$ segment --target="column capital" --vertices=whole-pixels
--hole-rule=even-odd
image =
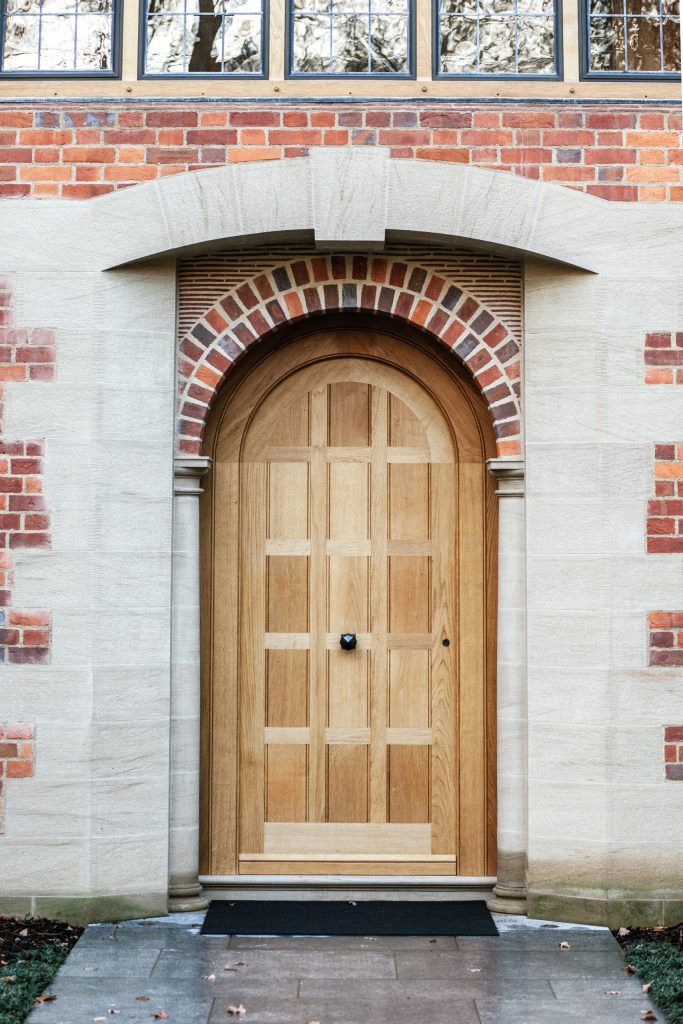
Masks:
[[[524,497],[525,462],[521,459],[505,458],[494,458],[486,461],[487,469],[496,480],[498,484],[496,493],[501,497]]]
[[[212,461],[210,457],[200,456],[182,456],[174,458],[174,495],[194,495],[198,497],[202,494],[201,480],[211,468]]]

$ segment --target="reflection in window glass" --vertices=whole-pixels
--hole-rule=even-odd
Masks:
[[[146,23],[145,73],[153,74],[261,74],[263,70],[262,58],[263,48],[262,40],[263,10],[261,0],[149,0]]]
[[[680,15],[679,0],[590,0],[588,13],[590,70],[594,72],[658,73],[677,72],[681,70]]]
[[[439,73],[455,75],[554,75],[556,71],[555,42],[555,0],[439,0]]]
[[[409,0],[293,0],[292,51],[291,72],[299,74],[409,74]]]
[[[75,72],[93,73],[112,70],[113,0],[5,0],[0,59],[0,69],[5,72],[42,72],[46,73]]]

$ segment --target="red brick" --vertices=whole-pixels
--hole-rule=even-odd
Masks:
[[[683,724],[678,726],[669,726],[665,727],[665,741],[670,742],[683,742]]]

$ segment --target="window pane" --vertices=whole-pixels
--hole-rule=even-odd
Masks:
[[[663,71],[670,72],[680,71],[681,67],[681,27],[678,19],[670,18],[666,18],[663,23]]]
[[[7,0],[4,38],[2,42],[2,70],[8,72],[39,71],[49,73],[110,71],[112,67],[113,0]]]
[[[524,75],[554,75],[556,71],[555,42],[555,0],[440,0],[440,72],[445,74]]]
[[[407,14],[409,0],[293,0],[293,21],[292,72],[299,73],[374,74],[406,74],[409,70],[408,52],[409,20]]]
[[[455,74],[476,73],[478,69],[477,60],[477,23],[475,18],[451,17],[441,18],[441,34],[440,67],[442,72]]]
[[[624,26],[623,18],[606,18],[598,17],[590,20],[590,44],[591,66],[592,70],[601,71],[625,71]]]
[[[654,18],[650,16],[627,19],[628,46],[627,53],[627,62],[628,70],[636,72],[651,71],[657,72],[661,70],[660,20],[657,12]]]
[[[5,28],[3,46],[3,70],[10,71],[38,70],[38,18],[23,16],[8,16],[5,20]]]
[[[527,18],[521,17],[518,22],[518,73],[523,74],[552,74],[554,70],[553,19],[545,17]]]
[[[149,74],[260,74],[262,70],[262,6],[260,0],[149,0],[147,19],[147,40],[144,71]]]

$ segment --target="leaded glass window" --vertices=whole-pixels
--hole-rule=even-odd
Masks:
[[[86,74],[109,73],[113,72],[114,0],[6,0],[2,6],[0,60],[0,71],[7,73],[36,73],[43,74],[82,73]]]
[[[556,13],[554,0],[438,0],[438,42],[439,48],[437,72],[442,75],[541,76],[557,75],[556,41]]]
[[[294,74],[329,75],[410,75],[411,0],[292,0],[290,73]]]
[[[184,75],[188,74],[211,75],[260,75],[264,73],[263,42],[264,17],[263,0],[148,0],[146,24],[145,73],[152,75]]]
[[[593,73],[674,74],[681,70],[680,0],[588,0],[588,70]]]

